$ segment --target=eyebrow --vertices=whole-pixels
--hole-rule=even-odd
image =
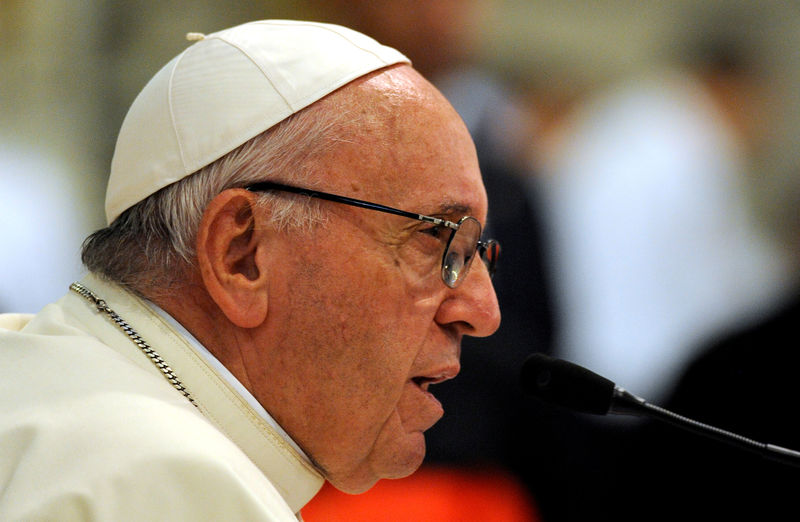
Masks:
[[[434,211],[434,214],[441,214],[445,215],[450,214],[460,214],[471,215],[472,208],[468,205],[457,203],[446,203],[440,205],[436,211]]]

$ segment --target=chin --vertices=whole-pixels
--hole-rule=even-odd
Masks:
[[[397,479],[406,477],[412,474],[422,465],[426,452],[425,438],[422,432],[416,432],[407,435],[406,439],[403,444],[392,460],[391,465],[386,467],[387,471],[382,478]]]
[[[358,468],[355,472],[343,474],[330,473],[326,478],[336,489],[349,494],[357,494],[364,493],[375,485],[380,479],[397,479],[404,478],[414,473],[422,464],[426,451],[424,436],[420,431],[416,433],[407,434],[390,447],[381,447],[370,455],[369,461]]]
[[[406,477],[412,474],[422,465],[426,452],[425,436],[422,430],[405,431],[396,413],[380,432],[371,449],[365,457],[351,467],[340,468],[338,472],[331,468],[327,469],[326,478],[336,488],[346,493],[355,494],[363,493],[369,489],[380,479],[398,479]]]

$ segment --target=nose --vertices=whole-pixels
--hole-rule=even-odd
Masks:
[[[500,324],[501,316],[497,299],[487,268],[481,261],[472,264],[464,281],[457,288],[448,290],[448,294],[437,311],[435,319],[439,324],[457,327],[462,334],[477,337],[487,337],[496,331]]]

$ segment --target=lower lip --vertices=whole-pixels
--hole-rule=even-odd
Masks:
[[[420,386],[416,385],[414,386],[423,394],[431,409],[436,411],[435,420],[430,424],[432,425],[442,417],[444,413],[444,409],[440,401],[430,392],[423,389]],[[428,407],[426,405],[426,410]]]

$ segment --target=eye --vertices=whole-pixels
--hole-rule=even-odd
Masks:
[[[446,227],[440,225],[436,225],[425,228],[420,229],[419,232],[426,234],[438,239],[443,239],[446,234]]]

